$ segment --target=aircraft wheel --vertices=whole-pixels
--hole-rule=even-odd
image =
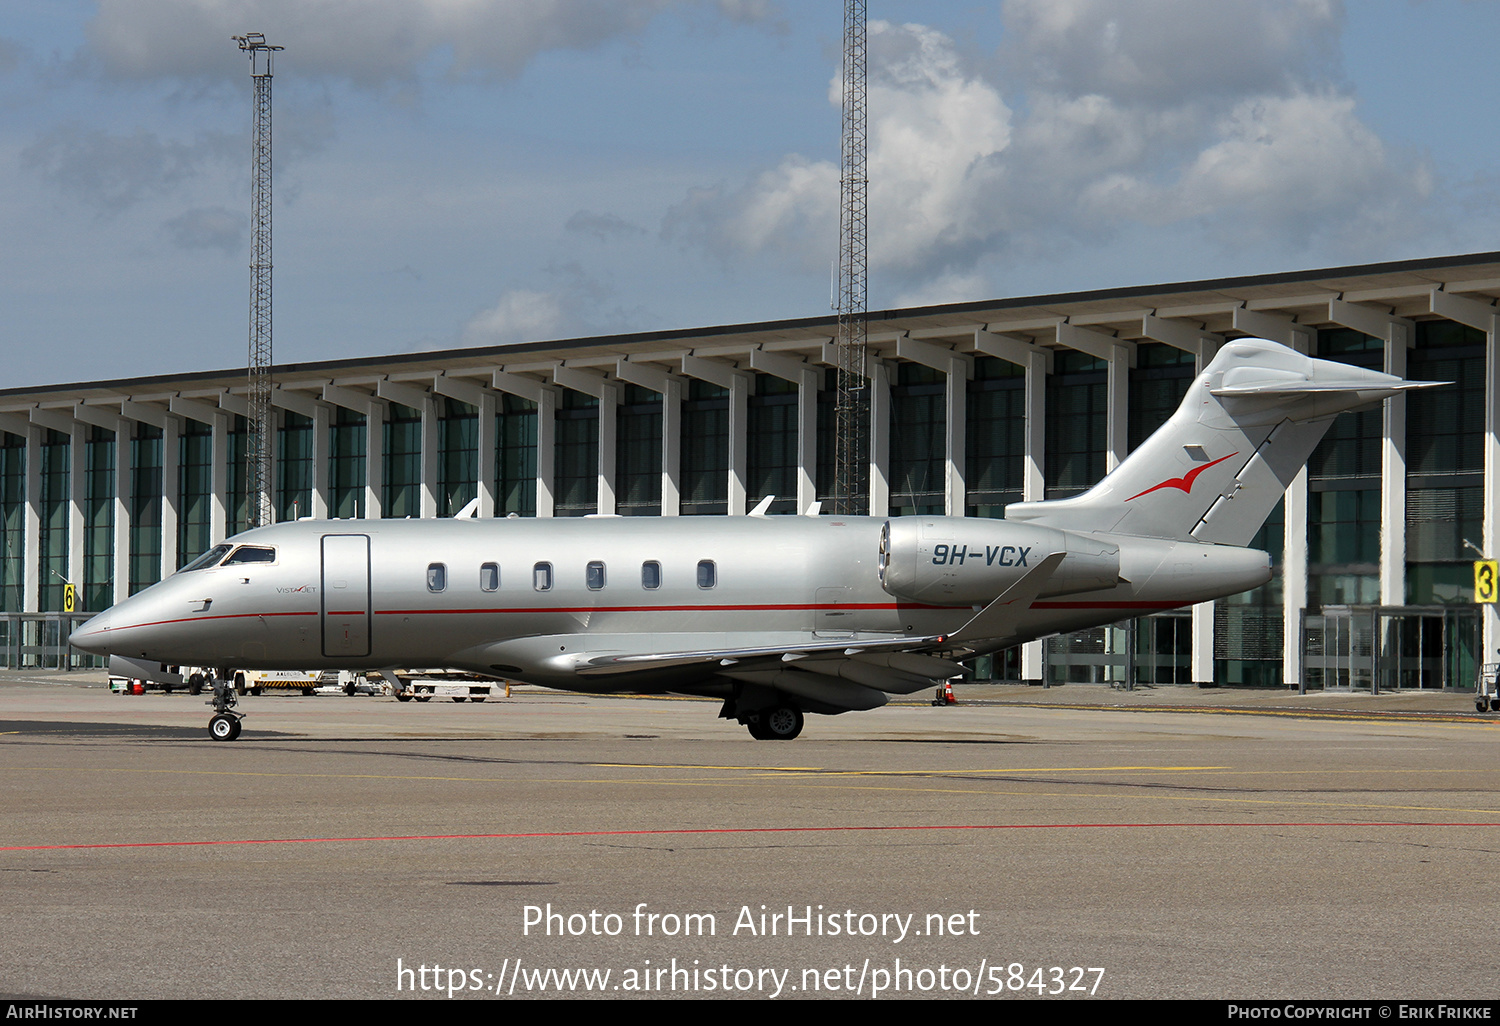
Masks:
[[[752,737],[757,740],[773,740],[772,736],[766,730],[758,718],[745,723],[746,728]]]
[[[405,693],[398,693],[395,697],[400,702],[408,702],[412,700],[412,695]]]
[[[217,741],[231,741],[238,737],[241,728],[238,720],[230,716],[220,714],[213,717],[210,722],[209,729],[212,738]]]
[[[799,736],[804,724],[804,717],[801,710],[791,706],[780,706],[763,713],[760,720],[767,739],[774,740],[791,740]]]

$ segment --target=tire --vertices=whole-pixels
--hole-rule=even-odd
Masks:
[[[204,685],[204,677],[200,674],[194,674],[190,676],[187,686],[187,689],[190,696],[196,696],[200,694]]]
[[[308,687],[306,687],[301,689],[301,694],[306,697],[314,695],[316,689]]]
[[[486,696],[470,696],[469,701],[473,703],[481,703],[485,701]]]
[[[412,695],[405,693],[399,693],[395,696],[398,702],[408,702],[412,700]]]
[[[760,722],[768,740],[791,740],[800,735],[804,724],[804,716],[800,709],[792,706],[778,706],[762,712]]]
[[[240,728],[237,720],[232,717],[220,714],[213,717],[209,725],[209,731],[212,738],[217,741],[232,741],[238,736]]]
[[[233,741],[238,739],[242,730],[242,721],[237,718],[233,720],[232,731],[229,740]]]
[[[235,690],[238,695],[243,696],[247,694],[246,679],[243,673],[236,673],[233,678],[233,685]]]
[[[772,736],[768,733],[758,719],[747,722],[745,725],[752,738],[758,740],[773,740]]]
[[[466,696],[453,696],[452,701],[456,703],[462,703],[466,701]]]
[[[1489,701],[1489,711],[1494,712],[1500,712],[1500,698],[1491,698]]]

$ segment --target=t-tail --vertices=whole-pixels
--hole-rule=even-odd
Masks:
[[[1010,504],[1005,519],[1077,531],[1245,546],[1255,536],[1339,413],[1376,403],[1406,390],[1443,384],[1439,382],[1409,382],[1385,373],[1305,356],[1269,340],[1248,338],[1230,341],[1195,379],[1175,414],[1112,472],[1085,493],[1066,499]]]

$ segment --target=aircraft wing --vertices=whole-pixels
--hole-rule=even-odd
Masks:
[[[716,663],[709,672],[728,679],[761,684],[803,695],[831,706],[864,707],[874,698],[869,689],[905,695],[971,672],[954,661],[1014,636],[1018,615],[1028,609],[1066,556],[1054,552],[951,634],[858,640],[834,639],[804,643],[642,654],[609,654],[582,661],[574,669],[580,676],[599,677]]]

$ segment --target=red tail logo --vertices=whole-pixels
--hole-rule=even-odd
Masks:
[[[1166,488],[1176,488],[1189,495],[1197,477],[1210,468],[1237,455],[1235,452],[1193,469],[1183,476],[1166,480],[1123,501],[1129,501],[1158,490]]]

